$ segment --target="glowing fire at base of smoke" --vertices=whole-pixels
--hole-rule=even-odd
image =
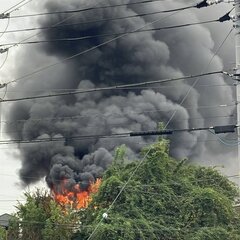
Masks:
[[[67,183],[68,179],[66,179],[62,181],[61,186],[61,190],[60,194],[55,188],[52,189],[52,193],[55,200],[57,202],[62,206],[65,207],[69,207],[73,209],[76,209],[87,208],[90,203],[91,203],[92,199],[92,194],[97,193],[101,184],[101,179],[97,179],[95,183],[90,183],[89,187],[85,190],[81,190],[80,185],[78,184],[77,183],[74,187],[74,191],[70,191],[65,187]]]

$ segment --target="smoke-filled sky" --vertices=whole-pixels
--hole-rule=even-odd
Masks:
[[[3,138],[30,140],[62,136],[64,140],[59,142],[3,146],[2,153],[3,168],[0,173],[6,175],[2,189],[3,199],[7,198],[4,194],[8,195],[7,189],[12,189],[15,199],[23,189],[37,183],[45,177],[49,187],[58,185],[60,179],[70,179],[68,188],[79,182],[83,187],[101,175],[112,161],[115,147],[125,143],[126,147],[129,160],[136,158],[142,146],[154,141],[154,138],[92,139],[81,141],[72,139],[77,135],[110,134],[134,131],[156,130],[159,122],[167,123],[171,119],[168,128],[192,128],[235,123],[235,110],[233,106],[223,107],[215,107],[224,104],[234,105],[234,89],[225,85],[233,82],[219,75],[203,77],[194,88],[188,91],[195,80],[176,82],[163,85],[156,85],[152,88],[84,94],[65,97],[59,97],[2,104],[2,119],[13,123],[2,124]],[[34,75],[8,87],[7,98],[13,98],[61,91],[65,89],[73,90],[170,78],[210,71],[226,69],[233,67],[234,61],[234,33],[230,36],[223,48],[208,66],[213,54],[231,29],[231,23],[205,25],[161,31],[131,34],[92,51]],[[153,27],[167,26],[214,19],[226,13],[233,6],[224,4],[199,10],[195,9],[183,11],[159,21],[157,20],[168,15],[157,15],[82,25],[73,25],[77,22],[89,21],[94,19],[113,18],[186,6],[191,5],[193,1],[175,1],[167,0],[153,3],[98,10],[74,14],[67,21],[68,26],[57,29],[46,30],[33,39],[47,40],[97,34],[130,31],[154,21]],[[34,45],[18,46],[11,49],[6,63],[0,73],[1,80],[5,82],[34,71],[40,67],[57,62],[113,38],[107,36],[69,43],[55,42]],[[218,142],[216,137],[206,132],[195,132],[193,133],[182,133],[171,137],[171,155],[179,159],[186,158],[197,164],[225,166],[223,171],[227,174],[237,174],[236,161],[236,147],[228,147]],[[104,0],[97,3],[93,0],[81,1],[74,0],[66,1],[54,0],[37,1],[33,1],[13,14],[60,11],[84,8],[90,6],[116,4],[116,1]],[[38,18],[11,19],[8,30],[26,27],[53,25],[65,19],[65,14],[42,16]],[[20,33],[6,34],[0,39],[1,43],[20,41],[34,33]],[[17,2],[13,1],[4,1],[3,11]],[[118,4],[136,2],[131,0],[117,0]],[[184,103],[180,103],[189,91],[189,94]],[[234,138],[233,134],[222,138]],[[6,21],[0,25],[4,30]],[[4,207],[0,206],[0,211],[4,212]],[[14,188],[13,182],[19,185]],[[5,54],[0,59],[4,61]]]

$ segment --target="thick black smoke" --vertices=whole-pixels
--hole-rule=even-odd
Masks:
[[[176,110],[176,114],[170,122],[169,128],[179,128],[200,127],[212,125],[225,124],[229,122],[229,118],[208,118],[213,116],[230,115],[234,108],[201,108],[200,106],[210,106],[233,102],[231,87],[204,87],[198,85],[215,84],[221,85],[225,83],[222,75],[203,78],[196,87],[191,90],[185,102],[180,107],[180,103],[188,91],[193,81],[175,82],[164,86],[155,85],[153,89],[142,89],[83,94],[73,96],[21,102],[16,103],[11,106],[9,117],[10,121],[27,120],[8,127],[12,138],[20,138],[26,140],[32,140],[50,137],[63,136],[65,140],[61,142],[55,142],[26,145],[21,149],[22,157],[21,179],[26,184],[32,183],[45,176],[49,185],[58,186],[60,180],[65,178],[69,179],[69,188],[80,182],[84,188],[88,182],[100,177],[107,168],[111,164],[115,147],[126,143],[128,155],[132,158],[138,154],[143,144],[151,142],[152,138],[95,139],[77,140],[71,137],[78,135],[106,134],[157,129],[159,122],[167,123]],[[199,73],[203,70],[213,55],[214,42],[208,29],[202,26],[166,31],[131,34],[79,57],[73,59],[29,79],[19,82],[15,88],[30,91],[38,91],[42,94],[63,89],[80,89],[161,79]],[[57,29],[52,29],[42,32],[41,39],[47,40],[126,31],[133,30],[162,17],[157,15],[114,21],[75,25],[74,23],[88,21],[95,19],[112,18],[185,6],[188,1],[176,4],[176,1],[165,1],[143,5],[105,9],[75,14],[66,22],[71,25]],[[110,39],[110,36],[75,42],[55,42],[49,43],[23,51],[21,55],[22,61],[18,64],[17,75],[29,72],[37,66],[65,58]],[[171,154],[178,158],[186,157],[196,161],[206,155],[211,156],[217,152],[221,154],[220,148],[205,141],[208,135],[204,132],[175,134],[171,139]],[[96,4],[96,1],[90,0],[49,1],[43,6],[47,12],[71,9],[78,9]],[[193,10],[173,15],[164,21],[152,25],[156,27],[198,20]],[[38,21],[41,26],[53,25],[67,17],[63,14],[45,16]],[[207,71],[222,69],[222,61],[216,56]],[[100,1],[97,5],[116,4],[110,1]],[[122,0],[117,3],[132,2]]]

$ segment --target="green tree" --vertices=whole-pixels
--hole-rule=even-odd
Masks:
[[[62,209],[52,198],[49,193],[42,191],[38,190],[34,193],[25,193],[26,201],[27,202],[23,204],[19,203],[17,207],[17,212],[14,217],[10,224],[9,231],[9,235],[11,235],[11,239],[17,240],[53,240],[51,239],[60,240],[70,240],[76,226],[77,220],[75,213],[69,209]]]
[[[7,233],[5,228],[1,227],[0,228],[0,240],[5,240],[6,239],[6,235]]]
[[[94,196],[89,208],[79,212],[80,219],[82,224],[79,230],[72,239],[77,240],[83,240],[88,238],[97,226],[97,229],[92,239],[97,240],[107,239],[118,240],[162,239],[167,240],[224,240],[228,239],[235,240],[240,239],[240,226],[239,216],[233,206],[235,198],[239,196],[236,186],[213,168],[200,167],[187,164],[185,160],[179,162],[169,157],[169,152],[168,141],[159,138],[159,142],[143,150],[143,154],[149,152],[146,158],[128,184],[115,203],[111,206],[112,203],[132,173],[138,165],[140,161],[135,161],[128,164],[123,164],[124,157],[123,148],[118,149],[116,156],[117,160],[112,165],[104,174],[103,181],[98,193]],[[103,214],[107,212],[108,217],[103,219]]]

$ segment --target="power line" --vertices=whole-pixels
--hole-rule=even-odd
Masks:
[[[6,62],[8,58],[9,54],[8,50],[6,53],[6,57],[5,58],[0,66],[0,71],[2,69]]]
[[[34,143],[53,142],[63,141],[74,140],[81,140],[94,139],[115,138],[137,137],[145,136],[162,135],[171,135],[175,133],[184,132],[204,131],[207,130],[214,130],[216,134],[230,132],[234,132],[235,128],[239,127],[236,125],[223,125],[225,126],[205,127],[199,128],[177,129],[169,129],[156,131],[156,130],[151,131],[147,131],[135,132],[134,131],[119,133],[104,134],[82,135],[76,135],[69,137],[61,136],[49,137],[45,137],[33,140],[15,139],[6,140],[2,140],[1,139],[0,144],[8,144],[19,143],[30,144]]]
[[[175,133],[184,132],[191,132],[198,131],[213,130],[215,134],[235,132],[235,128],[239,127],[235,125],[223,125],[225,126],[207,127],[197,128],[179,129],[172,129],[160,130],[154,131],[156,130],[150,131],[131,132],[128,134],[133,137],[141,136],[145,136],[162,135],[171,135]]]
[[[155,112],[159,112],[163,110],[161,110],[155,109],[157,110],[141,111],[132,111],[128,113],[126,112],[118,113],[106,114],[108,115],[102,114],[81,114],[69,116],[56,117],[48,118],[33,118],[20,120],[12,121],[0,121],[1,124],[13,125],[14,124],[16,125],[21,123],[22,124],[26,123],[27,122],[34,122],[38,123],[39,122],[50,121],[54,122],[53,121],[71,120],[75,120],[88,117],[100,117],[104,119],[106,119],[110,117],[111,116],[118,116],[122,117],[126,116],[131,113],[138,114],[151,113]],[[233,115],[228,115],[208,116],[197,117],[181,118],[175,121],[177,121],[177,122],[181,121],[185,121],[201,119],[204,120],[208,119],[225,118],[232,118],[237,116]],[[219,106],[220,105],[216,106],[219,107]]]
[[[83,51],[79,52],[75,54],[65,58],[52,64],[42,67],[30,73],[26,74],[11,81],[7,82],[5,86],[0,86],[2,88],[11,83],[13,83],[29,77],[30,77],[43,71],[45,71],[51,68],[63,63],[79,56],[83,55],[108,44],[116,40],[124,37],[128,35],[129,34],[124,34],[106,41],[102,43],[89,48]],[[164,20],[179,12],[174,12],[174,13],[169,15],[165,17],[151,22],[146,24],[141,27],[136,29],[136,31],[140,30],[145,27],[153,24]],[[9,46],[8,50],[10,48]],[[36,36],[35,34],[34,36]],[[33,37],[32,35],[31,37]]]
[[[8,9],[3,12],[3,14],[4,14],[10,11],[14,11],[12,10],[17,7],[21,4],[27,0],[23,0],[19,2]]]
[[[67,21],[75,16],[75,14],[72,15],[67,17],[53,25],[53,26],[57,26]],[[20,41],[18,44],[26,41],[41,34],[43,32],[39,32],[37,33],[32,35]],[[2,53],[8,50],[13,47],[17,46],[17,44],[4,49],[0,49],[0,53]],[[3,20],[5,15],[5,18],[9,17],[9,14],[2,14],[2,16],[0,15],[2,18]],[[98,5],[99,1],[98,3],[94,5],[94,6]],[[28,1],[30,2],[32,0]]]
[[[214,53],[205,68],[203,68],[202,72],[203,72],[207,71],[213,60],[218,53],[220,51],[224,44],[225,43],[232,32],[233,28],[231,28],[227,35],[224,39],[220,45]],[[197,78],[193,83],[186,94],[183,98],[180,104],[181,106],[184,103],[191,91],[198,83],[200,79],[201,78]],[[171,120],[175,117],[177,110],[173,113],[173,114],[171,118],[169,120],[167,124],[168,125]],[[228,15],[229,17],[229,14]]]
[[[16,82],[18,81],[32,76],[43,71],[45,71],[53,67],[63,63],[79,56],[83,55],[108,44],[116,40],[124,37],[128,35],[127,33],[122,35],[121,35],[106,41],[102,43],[89,48],[83,51],[77,53],[69,57],[67,57],[61,60],[54,63],[40,68],[30,73],[26,74],[7,83],[7,84]],[[143,26],[136,29],[134,30],[137,31],[138,31],[142,29],[155,23],[160,22],[176,14],[181,11],[176,11],[178,12],[173,12],[173,13],[167,16],[151,22],[144,25]],[[68,20],[70,18],[67,18],[54,25],[58,25]],[[39,34],[36,34],[20,42],[23,42]],[[196,5],[197,6],[199,6],[200,3]],[[12,46],[7,49],[14,47]],[[206,0],[202,1],[205,2],[206,2]],[[201,5],[200,7],[197,8],[201,8]],[[3,52],[5,50],[4,48]]]
[[[130,90],[132,91],[137,90],[135,91],[142,90],[149,90],[175,88],[179,88],[179,85],[163,85],[159,86],[143,87],[124,87],[124,89],[119,88],[114,90],[121,90],[119,91],[126,90]],[[206,88],[215,87],[213,88],[222,87],[235,87],[235,84],[203,84],[201,85],[197,85],[198,88]],[[13,90],[8,90],[8,93],[41,93],[45,91],[46,91],[46,89],[32,90],[21,90],[15,89]],[[52,94],[53,92],[58,93],[56,92],[62,93],[67,92],[74,91],[77,89],[75,88],[61,88],[57,89],[48,89],[48,92],[45,93]],[[84,90],[84,88],[78,88],[78,90]],[[6,91],[0,91],[0,93],[4,93]]]
[[[231,146],[229,147],[234,146],[238,146],[240,143],[240,141],[239,140],[231,141],[233,140],[223,139],[215,134],[213,131],[209,130],[209,132],[217,137],[220,142],[227,146]]]
[[[1,150],[3,150],[16,149],[14,150],[21,149],[32,148],[32,145],[30,144],[26,144],[22,145],[18,143],[11,143],[13,144],[8,144],[8,147],[0,147]],[[197,140],[196,143],[220,143],[222,142],[217,139],[209,139],[205,140]],[[191,140],[172,140],[171,139],[170,144],[179,143],[187,143],[191,144],[194,142]],[[149,146],[150,142],[134,142],[134,144],[137,144],[142,147],[145,147]],[[109,140],[109,146],[111,145],[112,141],[112,139],[109,139],[105,138],[105,141]],[[234,142],[235,142],[238,140],[236,139],[227,139],[228,142],[228,140]],[[110,148],[114,149],[114,147],[116,147],[115,143],[112,144],[114,145]],[[46,142],[47,144],[51,143],[51,142]],[[230,147],[236,147],[234,146],[236,145],[232,146]],[[131,137],[127,137],[125,138],[129,138]],[[16,144],[15,146],[13,145]]]
[[[28,28],[22,29],[18,29],[6,31],[6,33],[12,33],[29,31],[42,30],[44,30],[55,29],[69,26],[73,26],[77,25],[97,23],[104,22],[108,22],[112,21],[121,20],[132,18],[141,17],[158,14],[160,14],[163,12],[161,11],[153,11],[155,12],[143,13],[137,14],[125,16],[115,17],[111,18],[99,19],[89,20],[87,21],[74,23],[57,25],[52,26],[38,27]]]
[[[57,25],[56,24],[52,26],[39,27],[20,29],[18,29],[6,31],[6,33],[12,33],[29,31],[42,30],[44,30],[55,29],[69,26],[73,26],[77,25],[97,23],[104,22],[108,22],[112,21],[121,20],[132,18],[141,17],[152,15],[160,14],[164,12],[160,11],[153,11],[155,12],[143,13],[137,14],[125,16],[116,17],[110,18],[100,19],[90,20],[82,22],[73,23],[69,24],[65,24]]]
[[[24,3],[19,6],[16,6],[18,7],[10,11],[8,11],[8,14],[12,14],[11,13],[18,10],[29,3],[33,1],[34,0],[30,0]]]
[[[194,120],[199,119],[199,120],[203,120],[205,121],[206,119],[227,118],[233,118],[233,116],[225,116],[221,117],[217,117],[201,118],[200,117],[198,118],[179,119],[174,121],[177,122],[190,121],[194,119]],[[19,129],[20,130],[4,131],[0,132],[6,134],[15,133],[19,133],[17,134],[26,133],[30,133],[33,131],[29,130],[25,130]],[[94,127],[90,126],[87,126],[83,129],[86,130],[90,130],[99,129],[99,127],[98,126]],[[107,126],[110,127],[123,127],[120,125],[115,123],[111,124],[108,123]],[[40,123],[40,121],[35,121],[35,124]],[[124,115],[120,116],[123,117],[124,117]],[[30,121],[25,121],[28,122]],[[70,119],[69,117],[68,119]],[[77,119],[76,117],[75,119]],[[104,119],[106,119],[105,117]]]
[[[31,122],[32,121],[36,123],[38,122],[45,121],[61,120],[74,119],[78,119],[86,117],[98,117],[100,116],[104,118],[108,118],[110,116],[118,116],[122,117],[126,116],[127,118],[127,114],[135,113],[136,114],[148,114],[160,112],[170,113],[176,111],[176,109],[168,110],[158,109],[154,109],[156,110],[142,111],[138,111],[140,112],[134,111],[132,111],[128,113],[127,112],[112,114],[87,114],[65,117],[67,116],[53,118],[49,118],[43,119],[45,118],[33,119],[24,120],[8,121],[1,121],[0,123],[18,124],[19,123]],[[183,109],[189,110],[194,109],[205,109],[224,108],[229,107],[236,106],[236,104],[230,103],[228,104],[212,105],[208,106],[210,105],[194,106],[187,106]],[[5,133],[9,133],[11,132],[7,132]],[[191,120],[191,118],[188,119]],[[175,121],[180,121],[178,120],[177,120]]]
[[[110,87],[116,87],[113,90],[134,90],[149,89],[153,89],[172,88],[176,88],[179,86],[175,85],[170,85],[149,87],[139,87],[141,83],[141,85],[149,85],[157,83],[166,83],[168,82],[188,79],[196,77],[200,77],[210,74],[208,75],[219,74],[224,74],[228,76],[227,72],[221,71],[215,71],[217,72],[212,72],[204,73],[200,75],[190,75],[182,77],[176,78],[171,78],[159,80],[154,80],[158,82],[149,81],[145,82],[137,83],[139,85],[135,86],[136,85],[132,86],[125,85],[117,87],[117,89],[116,86],[108,86]],[[215,84],[211,85],[209,84],[206,84],[202,85],[195,85],[198,87],[234,87],[234,84]],[[76,89],[70,88],[72,89],[49,89],[49,91],[54,92],[63,92],[58,94],[63,94],[70,91],[72,92],[76,92]],[[35,92],[33,93],[42,92],[46,90],[44,89],[40,90],[38,90],[32,91],[34,90],[29,91],[13,90],[7,91],[10,92],[14,92],[12,93],[21,92]],[[5,87],[8,84],[2,84],[0,87],[1,88]],[[79,91],[84,91],[87,89],[79,89]],[[50,93],[47,95],[51,95]]]
[[[0,34],[0,38],[6,33],[10,23],[10,19],[7,19],[7,23],[5,28],[3,32],[0,32],[1,36]]]
[[[43,138],[39,139],[31,140],[15,139],[5,140],[0,141],[0,145],[3,144],[25,144],[39,143],[52,142],[66,141],[66,139],[66,137],[65,137],[59,136],[61,137]],[[120,138],[129,137],[129,132],[125,132],[127,133],[106,134],[86,135],[80,135],[72,136],[68,138],[67,139],[72,140],[80,140],[95,139],[114,138]]]
[[[13,33],[29,31],[42,30],[47,30],[54,29],[71,26],[86,24],[98,23],[103,22],[107,22],[111,21],[122,20],[132,18],[147,16],[152,15],[159,14],[162,12],[160,11],[154,11],[156,12],[144,13],[138,14],[126,16],[120,17],[109,18],[92,20],[82,22],[67,24],[63,24],[54,26],[36,27],[32,28],[18,29],[6,31],[6,33]]]
[[[190,79],[198,77],[202,77],[207,76],[219,74],[224,74],[224,71],[212,71],[214,72],[200,73],[202,74],[183,76],[184,77],[172,78],[162,79],[158,80],[141,82],[137,83],[129,84],[125,84],[113,86],[97,88],[86,89],[80,90],[74,90],[76,91],[58,93],[45,95],[33,96],[19,98],[9,99],[3,100],[5,99],[1,99],[0,102],[9,102],[27,100],[35,99],[39,99],[53,97],[63,96],[81,94],[86,93],[90,93],[104,91],[114,90],[119,89],[123,90],[126,88],[133,87],[150,85],[158,83],[163,83],[175,81],[184,80]],[[11,81],[7,83],[2,85],[2,87],[3,87],[11,83],[13,81]]]
[[[90,7],[81,9],[69,10],[62,11],[48,12],[42,13],[30,14],[14,16],[9,16],[9,18],[18,18],[29,17],[33,17],[47,15],[62,14],[66,14],[79,13],[88,11],[95,10],[105,9],[118,7],[136,5],[141,4],[152,3],[162,1],[166,1],[164,0],[145,0],[145,1],[129,3],[119,4],[102,6],[94,7]],[[197,7],[197,5],[192,5],[190,6],[184,7],[166,10],[162,10],[161,13],[169,13],[184,10]]]
[[[37,44],[42,43],[61,42],[66,42],[79,41],[86,40],[94,38],[101,38],[115,36],[119,36],[125,34],[132,34],[145,32],[158,31],[173,29],[178,28],[193,26],[198,25],[207,24],[217,22],[219,22],[218,18],[213,20],[205,21],[200,22],[190,23],[179,25],[170,26],[157,28],[145,29],[137,31],[127,31],[115,33],[105,33],[101,34],[84,36],[80,37],[67,38],[63,38],[46,40],[40,40],[24,42],[19,43],[15,42],[11,43],[6,43],[0,44],[0,47],[15,45],[22,45]]]

